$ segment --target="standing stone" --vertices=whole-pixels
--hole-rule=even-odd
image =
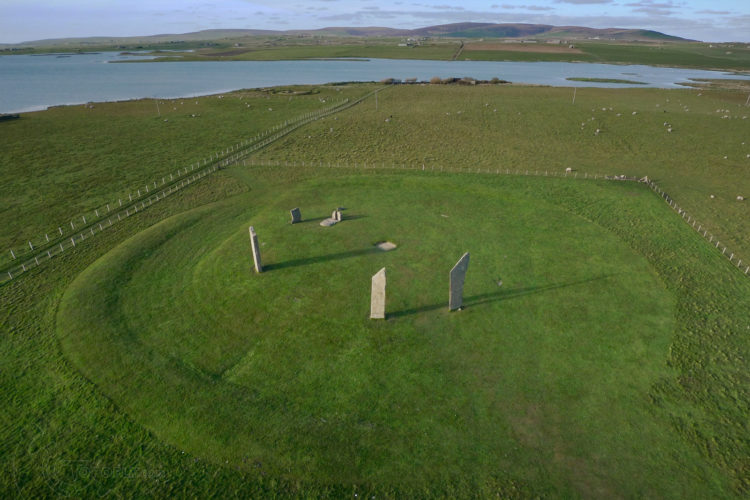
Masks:
[[[386,268],[383,268],[371,278],[371,310],[370,319],[385,319],[386,284]]]
[[[291,217],[291,224],[297,223],[301,221],[301,213],[299,208],[295,208],[290,211]]]
[[[332,212],[332,214],[331,219],[337,222],[340,222],[342,219],[342,214],[340,210],[336,209]]]
[[[255,271],[258,273],[262,273],[262,268],[259,247],[258,243],[258,239],[253,226],[249,226],[249,232],[254,262]]]
[[[463,288],[466,274],[469,264],[470,255],[467,251],[457,262],[450,272],[450,283],[449,306],[449,310],[453,311],[461,308],[463,303]]]

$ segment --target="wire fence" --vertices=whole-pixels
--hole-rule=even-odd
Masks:
[[[311,122],[351,107],[383,89],[379,88],[355,100],[346,99],[326,108],[304,114],[279,124],[253,137],[214,153],[205,158],[135,189],[124,196],[99,206],[64,223],[40,237],[29,239],[26,244],[10,248],[0,263],[0,285],[5,284],[26,272],[52,260],[57,256],[125,219],[147,208],[212,173],[231,164],[235,164],[251,154]]]
[[[567,178],[586,180],[600,180],[643,183],[662,198],[687,224],[711,244],[746,276],[750,276],[750,262],[742,260],[737,253],[732,251],[725,245],[701,223],[676,203],[673,198],[669,195],[654,182],[647,177],[640,178],[631,176],[602,174],[591,174],[568,169],[563,171],[497,168],[493,169],[488,167],[466,168],[447,167],[436,165],[414,165],[379,162],[349,164],[340,162],[255,160],[249,162],[245,160],[242,166],[289,167],[298,167],[336,168],[358,170],[405,170],[431,172],[464,173],[527,176]]]
[[[243,166],[337,168],[359,170],[407,170],[429,172],[464,173],[568,178],[586,180],[601,180],[644,183],[656,193],[696,231],[717,249],[733,264],[742,271],[743,260],[721,242],[691,215],[683,209],[655,183],[646,177],[640,179],[623,175],[592,174],[569,169],[563,171],[498,168],[462,168],[433,165],[414,165],[379,162],[348,163],[313,161],[285,161],[246,159],[249,155],[278,140],[306,124],[352,107],[384,89],[379,88],[355,100],[344,100],[328,108],[304,114],[275,126],[251,138],[224,149],[175,172],[144,185],[128,193],[128,199],[118,198],[115,202],[107,203],[58,226],[56,231],[47,232],[42,239],[28,240],[27,245],[8,249],[10,254],[0,266],[0,285],[5,284],[34,268],[40,266],[117,223],[132,216],[188,186],[229,165],[238,165],[241,160]],[[743,275],[750,276],[750,264],[746,261]]]

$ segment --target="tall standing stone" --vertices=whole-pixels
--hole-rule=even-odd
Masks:
[[[382,268],[379,272],[372,276],[371,285],[371,310],[370,319],[385,319],[386,284],[386,268]]]
[[[466,274],[469,264],[470,255],[467,251],[457,262],[450,272],[450,283],[449,306],[450,311],[456,310],[461,308],[463,303],[463,288]]]
[[[301,221],[301,213],[299,208],[294,208],[290,211],[291,219],[291,224],[293,224],[297,223]]]
[[[258,243],[258,239],[253,226],[249,226],[249,232],[254,262],[255,271],[258,273],[262,273],[262,268],[259,247]]]

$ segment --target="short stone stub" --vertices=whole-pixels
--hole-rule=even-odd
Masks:
[[[290,212],[291,220],[291,224],[295,224],[296,223],[301,222],[301,213],[299,208],[293,208]]]

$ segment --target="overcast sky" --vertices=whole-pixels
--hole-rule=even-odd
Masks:
[[[219,28],[273,29],[277,30],[319,28],[334,26],[381,26],[397,28],[413,28],[457,22],[530,23],[595,27],[641,28],[657,30],[672,35],[708,41],[737,41],[750,42],[750,0],[503,0],[450,2],[443,0],[125,0],[0,0],[0,43],[12,43],[49,38],[95,36],[133,36],[172,33],[180,33]]]

